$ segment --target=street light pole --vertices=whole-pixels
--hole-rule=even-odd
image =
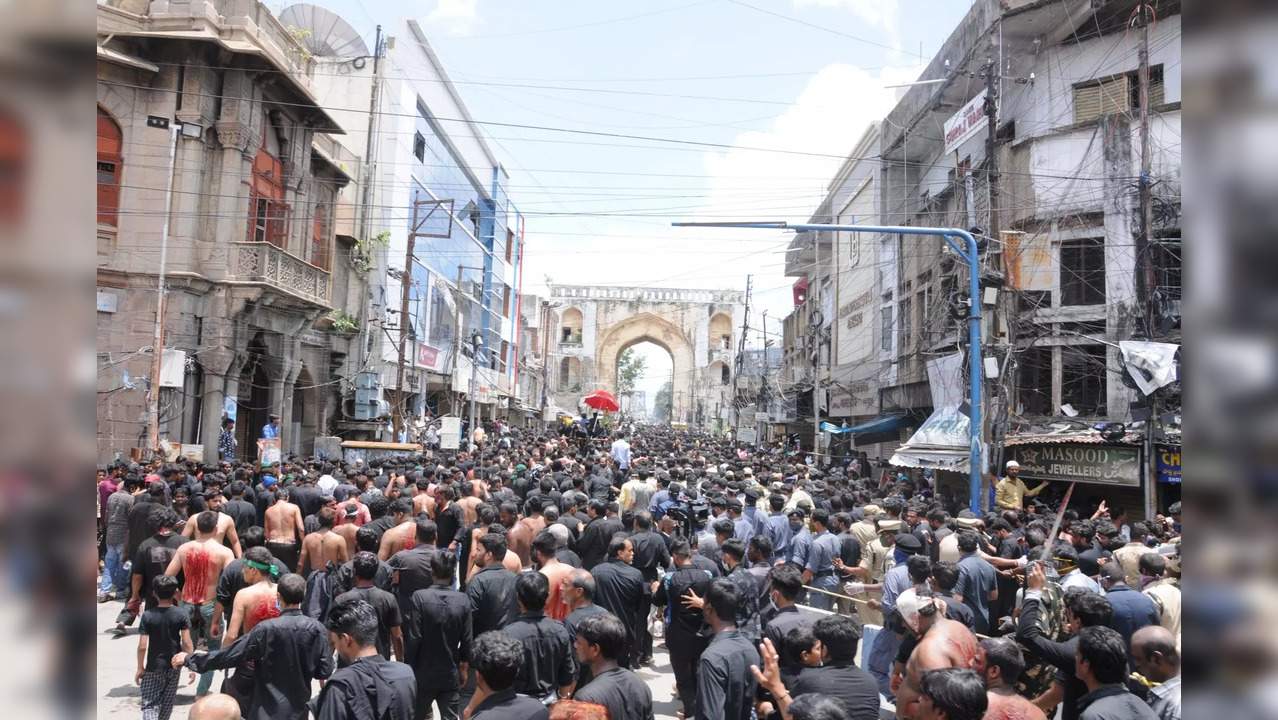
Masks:
[[[969,317],[970,373],[969,391],[970,481],[970,510],[979,513],[981,480],[983,469],[981,463],[981,437],[982,367],[979,253],[975,239],[969,232],[960,229],[905,226],[840,225],[830,224],[793,224],[782,221],[770,222],[675,222],[674,227],[717,227],[807,231],[863,232],[891,234],[915,234],[941,237],[969,266],[970,313]],[[960,247],[958,240],[963,241],[965,247]]]

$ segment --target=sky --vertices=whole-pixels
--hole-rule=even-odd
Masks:
[[[749,345],[757,346],[763,310],[768,310],[768,331],[780,333],[779,320],[794,309],[782,253],[792,236],[775,231],[672,228],[673,221],[807,220],[824,196],[828,183],[868,126],[891,110],[897,91],[884,86],[913,80],[969,8],[968,3],[930,0],[663,0],[647,3],[546,0],[316,0],[360,30],[371,48],[376,24],[391,27],[401,15],[418,19],[476,121],[547,128],[483,127],[494,152],[510,174],[509,196],[526,218],[525,292],[544,293],[547,278],[557,283],[745,290],[748,275],[752,282]],[[669,356],[654,346],[640,346],[651,367],[640,386],[652,397],[669,372]]]

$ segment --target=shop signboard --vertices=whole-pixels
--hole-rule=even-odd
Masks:
[[[1084,444],[1059,443],[1049,444],[1017,445],[1008,448],[1009,459],[1015,459],[1020,465],[1019,476],[1024,479],[1060,481],[1126,486],[1140,486],[1140,453],[1137,447]]]
[[[1157,480],[1162,483],[1181,484],[1181,452],[1179,447],[1162,446],[1156,449],[1157,455]]]

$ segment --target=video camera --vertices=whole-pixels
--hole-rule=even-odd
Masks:
[[[685,497],[681,497],[678,502],[667,509],[666,514],[677,523],[675,535],[695,544],[697,536],[697,527],[708,520],[710,512],[708,503],[703,499],[689,499]]]

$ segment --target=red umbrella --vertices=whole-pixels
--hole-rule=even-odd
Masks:
[[[616,398],[612,394],[605,391],[595,391],[590,393],[583,398],[583,402],[590,407],[599,410],[613,412],[619,411],[619,404]]]

